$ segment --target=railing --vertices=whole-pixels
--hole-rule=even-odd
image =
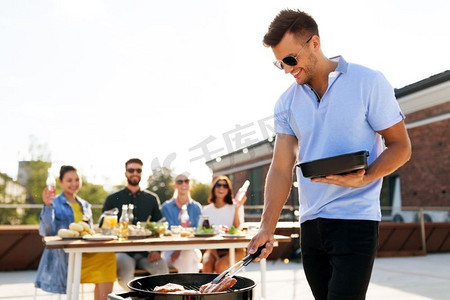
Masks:
[[[39,224],[39,217],[43,204],[0,204],[0,224],[7,225],[35,224]],[[93,219],[95,223],[99,219],[103,205],[95,204],[92,207]]]
[[[450,222],[450,207],[446,206],[405,206],[399,207],[385,206],[381,206],[382,216],[382,220],[403,223],[420,222],[421,214],[423,215],[424,222]]]
[[[407,223],[420,222],[421,214],[424,222],[450,222],[450,207],[446,206],[435,207],[429,206],[404,206],[400,208],[389,206],[382,206],[381,208],[383,221],[390,221],[402,223]],[[0,224],[10,224],[14,225],[25,224],[39,224],[39,214],[43,204],[0,204]],[[259,221],[261,217],[264,205],[245,205],[245,220],[250,222],[255,221]],[[299,213],[298,206],[284,205],[280,217],[280,221],[299,221]],[[92,207],[94,222],[96,222],[100,216],[103,205],[99,204],[93,204]],[[22,220],[27,219],[27,221]]]
[[[265,205],[245,205],[245,220],[248,221],[259,221],[261,218],[262,213],[264,206]],[[299,221],[299,215],[298,208],[291,205],[285,205],[282,209],[279,220],[282,221]]]
[[[15,209],[20,208],[24,209],[29,208],[36,208],[41,209],[43,206],[43,204],[0,204],[0,208],[6,208]],[[92,207],[94,209],[100,209],[104,206],[103,205],[93,204]]]

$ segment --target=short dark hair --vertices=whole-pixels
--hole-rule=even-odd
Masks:
[[[63,165],[62,167],[61,165],[59,179],[62,180],[63,180],[64,175],[68,172],[73,171],[77,172],[77,169],[75,167],[68,165]]]
[[[318,26],[314,19],[308,14],[304,12],[299,10],[286,9],[279,12],[269,26],[268,31],[265,35],[263,39],[263,44],[267,47],[275,47],[281,40],[286,32],[294,33],[298,38],[306,37],[304,38],[310,38],[308,36],[319,35]]]
[[[127,165],[131,163],[136,163],[141,165],[142,166],[143,166],[143,162],[140,159],[136,158],[132,158],[128,160],[125,164],[125,168],[127,168]]]

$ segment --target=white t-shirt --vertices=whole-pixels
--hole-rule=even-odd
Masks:
[[[202,215],[209,217],[209,221],[211,225],[224,225],[229,227],[233,226],[233,222],[235,211],[235,204],[227,204],[221,208],[217,208],[211,203],[203,208]],[[244,208],[242,205],[239,209],[239,215],[240,225],[238,229],[242,228],[244,221]]]

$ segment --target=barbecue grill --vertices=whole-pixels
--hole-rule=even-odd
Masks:
[[[200,286],[213,280],[218,274],[198,273],[180,273],[176,274],[152,275],[132,280],[127,285],[132,291],[128,293],[114,294],[108,295],[109,299],[114,300],[132,299],[133,300],[206,300],[250,300],[254,299],[254,288],[256,285],[254,281],[245,277],[233,276],[237,281],[235,285],[230,289],[224,292],[207,294],[195,294],[191,295],[181,294],[173,294],[153,292],[154,287],[164,285],[168,283],[173,283],[183,285],[185,289],[199,290]]]

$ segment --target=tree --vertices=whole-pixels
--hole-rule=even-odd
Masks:
[[[98,204],[102,205],[108,195],[103,186],[101,185],[90,183],[83,177],[82,181],[83,181],[82,187],[78,193],[79,197],[87,201],[91,204]],[[96,223],[99,218],[101,214],[101,208],[93,208],[92,210],[94,223]]]
[[[18,180],[21,185],[25,187],[27,196],[26,197],[26,202],[32,204],[42,204],[42,192],[46,184],[46,179],[48,175],[48,170],[52,164],[50,162],[39,160],[32,160],[30,161],[19,161],[19,169]],[[21,217],[20,224],[39,224],[39,218],[40,210],[34,209],[26,209]]]
[[[48,175],[48,170],[52,164],[50,162],[39,160],[31,161],[19,161],[19,182],[26,188],[27,192],[27,197],[26,199],[27,203],[38,204],[43,203],[42,198],[42,191],[46,184],[46,179]]]
[[[152,171],[152,175],[148,177],[147,184],[147,190],[148,190],[157,194],[161,202],[161,203],[172,198],[174,191],[173,181],[174,181],[173,175],[173,170],[165,167],[154,169]]]
[[[89,202],[91,204],[103,204],[105,200],[108,195],[108,193],[104,188],[102,185],[94,184],[87,181],[85,177],[83,177],[82,180],[82,186],[79,192],[78,191],[78,196]]]
[[[43,204],[42,196],[42,192],[45,187],[48,169],[52,163],[38,160],[39,161],[22,161],[19,163],[20,167],[19,175],[21,183],[25,188],[27,192],[27,202],[35,204]],[[39,224],[40,209],[7,208],[0,210],[0,224]],[[102,185],[90,183],[84,178],[82,178],[83,183],[78,195],[80,197],[92,204],[103,204],[108,194]],[[13,180],[5,174],[0,173],[0,200],[5,199],[5,193],[7,183]],[[93,219],[95,223],[98,219],[101,213],[101,208],[93,208]],[[24,202],[9,196],[9,203],[16,204],[20,204]],[[57,184],[56,189],[56,195],[61,193],[61,187]]]
[[[12,181],[14,180],[6,174],[0,172],[0,203],[11,204],[17,204],[24,203],[26,197],[25,193],[25,189],[16,182]],[[0,211],[0,224],[12,224],[10,225],[20,224],[21,216],[24,210],[15,208],[2,208]]]
[[[157,194],[161,202],[172,199],[174,192],[174,181],[173,170],[163,167],[152,170],[152,175],[148,178],[147,182],[148,186],[147,190],[151,191]],[[193,199],[199,202],[203,205],[206,205],[210,190],[209,184],[204,184],[192,178],[191,196]]]
[[[207,200],[210,192],[210,186],[209,184],[201,183],[194,179],[193,181],[192,179],[191,196],[192,198],[197,201],[201,204],[203,205],[207,205],[208,204]]]

